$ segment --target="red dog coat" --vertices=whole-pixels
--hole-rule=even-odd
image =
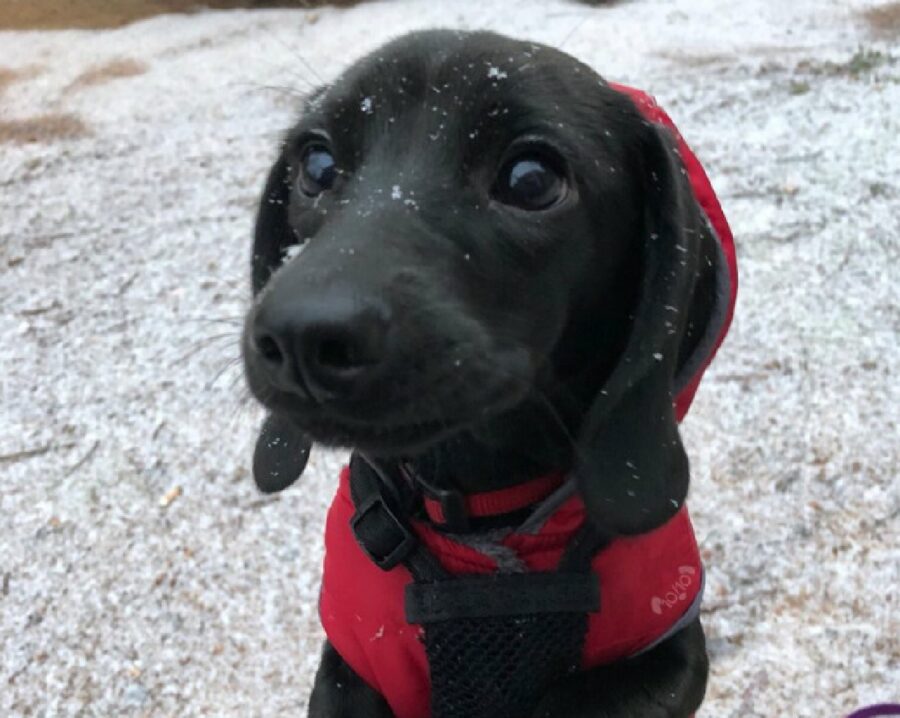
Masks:
[[[318,610],[329,641],[346,662],[370,686],[386,698],[396,718],[428,718],[431,690],[428,659],[421,638],[422,627],[406,622],[403,594],[413,578],[402,564],[387,571],[378,568],[359,546],[349,524],[355,511],[349,488],[349,471],[345,468],[327,519],[324,576]],[[602,610],[589,614],[581,661],[583,669],[635,655],[680,629],[698,611],[702,576],[700,556],[686,508],[682,508],[668,523],[646,534],[614,540],[593,557],[591,567],[602,583]],[[702,348],[706,355],[695,372],[682,383],[674,405],[679,421],[686,414],[704,371],[724,337],[731,320],[737,289],[737,271],[732,235],[705,172],[664,111],[647,95],[629,87],[613,86],[630,96],[645,117],[672,130],[698,201],[718,237],[728,276],[719,283],[721,289],[718,330]],[[512,533],[500,542],[532,571],[549,571],[555,569],[566,546],[585,519],[585,507],[577,495],[562,502],[537,529]],[[420,541],[450,574],[490,574],[498,571],[496,560],[435,530],[427,522],[411,522]],[[477,497],[476,504],[485,506],[503,498],[497,491]]]

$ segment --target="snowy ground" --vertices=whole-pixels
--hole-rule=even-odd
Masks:
[[[0,33],[0,672],[0,716],[298,716],[304,708],[321,638],[315,615],[323,517],[341,457],[319,451],[302,485],[272,500],[257,496],[247,472],[258,412],[243,404],[235,338],[247,295],[248,244],[254,205],[280,131],[291,122],[299,93],[333,76],[360,53],[407,30],[438,25],[497,30],[554,44],[588,61],[609,77],[655,92],[704,161],[736,232],[742,272],[738,319],[684,426],[694,467],[692,510],[710,570],[705,619],[714,668],[703,717],[839,716],[861,704],[900,698],[900,517],[900,381],[900,52],[889,29],[876,36],[863,18],[865,0],[635,0],[598,10],[557,0],[420,2],[399,0],[343,10],[234,12],[154,19],[111,32]]]

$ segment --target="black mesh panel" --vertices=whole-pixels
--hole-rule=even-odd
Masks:
[[[585,613],[544,613],[516,616],[456,619],[425,624],[425,644],[430,666],[432,690],[432,718],[526,718],[554,679],[578,669],[587,620]]]

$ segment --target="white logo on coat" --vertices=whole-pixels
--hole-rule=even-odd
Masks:
[[[664,609],[668,609],[687,599],[687,589],[693,584],[696,571],[694,567],[686,565],[678,567],[679,577],[673,582],[670,588],[663,597],[655,596],[651,599],[651,609],[656,615],[661,615]]]

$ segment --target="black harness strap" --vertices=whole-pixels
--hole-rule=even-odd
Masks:
[[[581,527],[564,552],[557,570],[561,572],[582,571],[589,571],[594,557],[601,550],[610,542],[612,537],[605,535],[587,519]]]
[[[549,573],[499,574],[480,576],[465,576],[434,583],[415,583],[408,586],[405,598],[406,619],[411,623],[422,624],[466,618],[478,618],[525,615],[544,613],[594,612],[600,608],[599,584],[593,575],[586,573]]]
[[[410,503],[412,499],[408,487],[394,483],[380,467],[355,453],[350,461],[350,491],[356,510],[351,520],[351,528],[361,548],[380,569],[388,571],[400,564],[405,565],[417,581],[435,581],[448,578],[448,574],[422,545],[407,524],[406,518],[411,512]]]
[[[591,571],[592,558],[605,541],[591,525],[585,524],[571,540],[556,571],[452,576],[416,537],[407,522],[420,499],[414,483],[400,471],[398,477],[369,459],[354,454],[350,468],[350,488],[356,511],[350,523],[358,543],[375,564],[387,572],[402,563],[415,579],[406,587],[405,612],[407,622],[422,626],[431,684],[431,718],[520,718],[529,714],[551,682],[578,669],[590,612],[600,610],[600,579]]]

